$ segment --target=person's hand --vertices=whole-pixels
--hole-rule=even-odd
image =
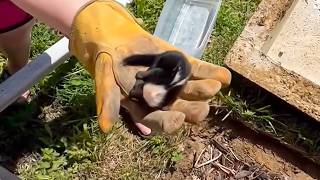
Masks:
[[[107,132],[111,128],[114,121],[118,119],[120,105],[127,109],[133,118],[136,125],[145,136],[155,132],[173,133],[183,125],[184,121],[196,123],[205,119],[209,111],[209,106],[207,100],[210,100],[221,88],[229,85],[231,80],[231,74],[226,68],[205,62],[194,58],[185,54],[192,67],[192,77],[177,100],[171,106],[168,111],[163,111],[159,110],[155,111],[130,100],[128,95],[135,82],[135,74],[140,71],[146,68],[125,66],[122,65],[123,60],[134,55],[149,54],[157,54],[168,51],[174,50],[181,51],[168,43],[152,35],[141,28],[135,20],[133,16],[122,6],[114,1],[108,0],[100,0],[88,4],[80,10],[74,20],[70,37],[70,50],[88,71],[95,81],[97,112],[99,124],[102,131]]]

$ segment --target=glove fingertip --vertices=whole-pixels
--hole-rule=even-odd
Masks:
[[[221,67],[220,71],[217,73],[221,76],[220,77],[219,79],[222,81],[220,81],[222,85],[222,87],[226,87],[230,85],[231,84],[232,76],[231,72],[226,68],[225,67]]]
[[[112,128],[113,124],[111,120],[103,118],[104,117],[99,117],[99,118],[98,120],[100,129],[105,133],[108,133]]]
[[[188,101],[180,99],[176,101],[170,109],[171,110],[173,110],[181,112],[185,114],[186,116],[185,121],[187,122],[196,124],[203,121],[208,115],[210,110],[209,104],[207,102],[195,101]]]
[[[206,102],[199,102],[198,107],[194,108],[193,109],[193,110],[189,112],[189,115],[187,119],[185,120],[188,122],[197,124],[197,123],[201,122],[206,119],[209,113],[210,109],[209,104]]]
[[[202,101],[210,99],[214,97],[220,90],[222,86],[221,82],[211,79],[206,79],[202,80],[189,80],[186,86],[179,96],[183,99],[185,100],[194,101]]]

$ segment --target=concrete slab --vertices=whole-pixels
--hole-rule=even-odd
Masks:
[[[276,27],[280,29],[276,32],[270,41],[266,43],[266,48],[263,48],[263,52],[282,66],[287,69],[295,72],[310,80],[318,85],[320,85],[320,12],[320,7],[317,6],[320,2],[312,0],[307,1],[303,0],[298,0],[290,7],[291,11],[287,15],[283,21],[284,22]]]
[[[319,0],[263,0],[258,9],[249,21],[247,25],[242,33],[227,56],[225,62],[230,68],[293,105],[302,111],[319,121],[320,121],[320,28],[319,24],[320,20],[320,4]]]

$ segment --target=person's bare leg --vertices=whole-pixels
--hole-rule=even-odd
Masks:
[[[0,34],[0,49],[2,53],[6,56],[8,60],[7,63],[7,69],[11,75],[17,72],[18,71],[28,63],[28,59],[30,51],[31,39],[31,34],[32,28],[34,24],[34,20],[31,20],[31,21],[25,24],[24,25],[13,30],[5,33]],[[31,92],[27,91],[25,93],[20,96],[17,100],[18,103],[22,103],[26,101],[30,93]]]
[[[30,51],[31,39],[31,31],[34,24],[34,23],[33,19],[31,21],[18,28],[8,32],[0,34],[0,48],[2,53],[8,58],[7,67],[8,70],[10,74],[13,74],[19,70],[28,63],[28,59]]]

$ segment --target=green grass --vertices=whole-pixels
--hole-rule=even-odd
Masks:
[[[295,109],[289,105],[279,100],[278,98],[262,89],[257,87],[246,80],[240,80],[238,78],[231,88],[228,93],[220,93],[219,97],[223,106],[218,110],[224,111],[224,115],[229,115],[228,119],[239,121],[248,127],[267,136],[271,137],[278,140],[283,144],[296,151],[318,164],[319,164],[320,146],[320,125],[311,118]]]
[[[238,36],[239,36],[243,29],[245,24],[251,16],[254,11],[257,7],[261,0],[223,0],[217,19],[215,30],[212,35],[211,41],[208,45],[202,59],[209,62],[220,65],[224,64],[223,62],[226,55],[229,50],[232,46]]]
[[[96,121],[93,84],[88,74],[75,59],[70,59],[38,83],[32,90],[37,94],[37,98],[28,106],[8,111],[1,115],[0,138],[1,157],[9,160],[4,163],[10,167],[10,162],[17,160],[17,168],[13,167],[22,179],[96,179],[100,178],[119,179],[150,179],[167,172],[183,159],[178,146],[188,135],[188,131],[182,130],[176,137],[156,137],[150,140],[144,140],[135,135],[123,121],[118,122],[110,133],[104,135],[100,132]],[[224,0],[218,16],[216,29],[212,35],[211,41],[202,59],[216,64],[223,65],[223,60],[233,43],[241,32],[245,24],[259,3],[259,0]],[[232,110],[231,117],[243,120],[269,133],[279,133],[279,128],[282,124],[275,122],[276,118],[270,108],[256,92],[251,95],[257,98],[248,99],[241,95],[239,91],[235,91],[232,95],[221,93],[222,103],[227,106],[226,113]],[[143,25],[149,32],[153,32],[164,1],[152,0],[136,0],[129,8],[137,17],[143,19]],[[31,58],[37,56],[60,38],[54,31],[39,23],[33,30]],[[313,139],[314,135],[310,136],[306,133],[300,133],[300,141],[310,142],[309,139]],[[317,142],[312,140],[313,149],[319,148],[319,138]]]
[[[134,13],[135,17],[140,18],[144,21],[143,22],[142,26],[151,33],[153,33],[155,29],[157,23],[158,17],[159,17],[164,4],[165,0],[134,0],[132,4],[128,7],[130,11]]]
[[[34,27],[34,29],[32,33],[32,43],[31,47],[30,58],[34,58],[41,54],[41,53],[52,45],[60,39],[60,37],[55,30],[52,29],[47,27],[46,25],[38,23]]]

